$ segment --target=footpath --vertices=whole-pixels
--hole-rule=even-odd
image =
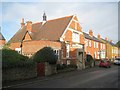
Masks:
[[[101,69],[97,66],[96,66],[92,68],[88,68],[81,70],[70,70],[65,72],[64,70],[64,72],[60,72],[49,76],[40,77],[36,77],[31,79],[21,80],[17,81],[13,81],[5,83],[4,83],[2,88],[4,89],[5,88],[11,88],[15,86],[23,85],[33,83],[39,82],[42,81],[40,82],[53,79],[58,79],[56,78],[60,79],[58,78],[64,78],[70,75],[72,76],[76,74],[80,74],[89,72],[95,70],[95,71],[99,69]]]

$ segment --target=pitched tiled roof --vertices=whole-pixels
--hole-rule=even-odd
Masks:
[[[32,40],[59,40],[60,36],[62,35],[69,23],[73,16],[73,15],[65,17],[64,17],[51,20],[46,21],[46,23],[42,25],[42,22],[40,22],[32,24],[32,32],[28,34],[31,36]],[[11,38],[10,42],[21,42],[25,35],[27,31],[26,28],[26,26],[25,26],[21,29]]]
[[[1,32],[0,33],[0,40],[5,40],[5,39]]]
[[[85,38],[92,40],[103,43],[103,42],[98,39],[97,38],[93,36],[94,37],[88,36],[90,35],[84,32],[83,33]]]
[[[107,43],[108,43],[113,46],[117,46],[116,47],[118,46],[112,42],[108,41],[109,40],[101,39],[103,40]]]

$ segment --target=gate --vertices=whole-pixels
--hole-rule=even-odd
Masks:
[[[37,63],[37,76],[45,76],[45,63]]]

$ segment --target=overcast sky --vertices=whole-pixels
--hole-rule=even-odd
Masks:
[[[93,33],[96,37],[99,33],[100,34],[102,38],[108,37],[109,39],[116,43],[118,40],[118,0],[109,0],[109,3],[108,0],[104,0],[105,2],[101,2],[102,0],[98,0],[99,2],[96,2],[95,0],[90,0],[93,2],[88,2],[88,0],[83,0],[87,2],[78,2],[78,0],[74,0],[74,2],[71,0],[69,1],[71,2],[64,2],[61,0],[62,2],[55,2],[55,0],[52,0],[52,2],[49,2],[46,0],[39,2],[37,1],[39,0],[29,0],[29,2],[26,1],[28,0],[21,0],[21,2],[17,2],[20,0],[2,0],[2,4],[1,2],[0,5],[2,8],[2,9],[0,8],[1,15],[0,16],[0,22],[0,26],[2,26],[2,33],[7,40],[8,41],[20,28],[21,17],[25,19],[25,22],[30,20],[31,21],[34,23],[36,22],[40,22],[42,21],[42,17],[44,10],[46,13],[48,21],[50,19],[52,19],[67,16],[76,14],[80,23],[82,27],[84,32],[88,33],[89,29],[92,28],[93,32]],[[11,1],[13,2],[10,2]]]

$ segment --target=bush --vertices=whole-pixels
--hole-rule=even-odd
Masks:
[[[45,47],[43,48],[36,53],[33,58],[33,60],[34,60],[39,63],[40,62],[48,62],[50,64],[56,64],[58,57],[55,53],[53,49],[50,47]]]
[[[92,56],[87,54],[86,58],[88,62],[93,61],[94,61],[93,57]]]
[[[2,49],[1,51],[0,49],[0,53],[2,50],[2,68],[5,69],[9,68],[8,69],[10,68],[21,67],[29,67],[34,66],[35,63],[31,60],[28,60],[29,58],[20,54],[17,52],[13,50],[9,49]]]

